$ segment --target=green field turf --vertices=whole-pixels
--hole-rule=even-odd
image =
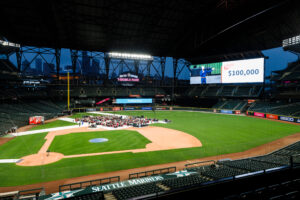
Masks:
[[[203,146],[198,148],[193,148],[172,150],[140,153],[127,153],[107,155],[85,157],[64,159],[60,161],[48,165],[33,167],[21,167],[14,164],[0,164],[0,186],[11,186],[29,184],[93,174],[119,170],[135,168],[152,165],[199,158],[243,151],[272,141],[292,134],[300,132],[300,126],[292,124],[282,123],[278,121],[272,121],[263,119],[232,115],[226,115],[210,113],[176,111],[136,112],[124,112],[117,113],[131,115],[144,115],[152,118],[155,117],[161,119],[169,119],[173,122],[169,124],[157,124],[153,125],[171,128],[186,132],[196,137],[202,142]]]
[[[47,134],[48,133],[38,133],[40,134],[36,134],[21,136],[16,137],[6,143],[2,145],[0,145],[0,159],[13,159],[20,158],[24,156],[33,154],[37,153],[42,146],[46,140],[44,139]]]
[[[72,119],[78,118],[82,118],[84,116],[102,116],[100,114],[88,113],[78,113],[74,114],[68,118],[74,118]]]
[[[58,120],[51,122],[40,125],[38,125],[30,129],[31,130],[38,130],[50,128],[61,127],[65,126],[69,126],[76,125],[76,123],[75,123],[61,120]]]
[[[138,149],[145,148],[147,144],[151,142],[146,138],[136,131],[122,130],[115,130],[111,131],[89,132],[75,133],[64,135],[56,136],[49,149],[52,152],[57,152],[61,153],[65,155],[70,155],[92,153],[103,152],[118,151],[123,150]],[[103,143],[90,143],[89,140],[94,138],[106,138],[109,140]]]

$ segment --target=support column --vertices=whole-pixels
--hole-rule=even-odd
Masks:
[[[105,65],[105,70],[106,74],[105,79],[105,84],[109,79],[109,72],[110,62],[111,60],[108,54],[109,53],[105,53],[104,57]]]
[[[21,48],[17,50],[16,53],[17,64],[18,72],[21,72],[21,68],[22,62],[21,63],[22,59],[22,52]]]
[[[78,50],[71,50],[70,48],[71,56],[72,66],[73,76],[76,72],[77,66],[78,54]]]
[[[150,77],[151,73],[151,63],[154,61],[151,60],[147,62],[147,76]]]
[[[174,58],[173,59],[173,85],[176,85],[177,74],[178,64],[178,59]]]
[[[55,53],[56,63],[56,69],[57,79],[59,82],[60,70],[60,61],[61,53],[61,49],[55,49]]]
[[[75,83],[75,76],[77,68],[78,54],[78,50],[72,50],[70,49],[71,56],[72,66],[73,82],[74,85]]]
[[[134,64],[135,74],[138,75],[139,71],[139,67],[140,61],[138,60],[134,60]]]
[[[177,75],[178,61],[176,58],[173,58],[173,74],[172,89],[172,101],[174,105],[175,90],[176,80]]]
[[[162,57],[160,58],[161,72],[161,80],[164,81],[165,77],[165,69],[166,57]]]

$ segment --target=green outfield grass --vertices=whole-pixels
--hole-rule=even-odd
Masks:
[[[68,118],[74,118],[72,119],[78,118],[82,118],[84,116],[102,116],[99,114],[89,113],[83,112],[85,113],[78,113],[74,114]]]
[[[40,125],[38,125],[30,129],[31,130],[38,130],[50,128],[61,127],[65,126],[69,126],[76,125],[76,123],[75,123],[61,120],[58,120],[51,122]]]
[[[127,153],[107,155],[84,157],[64,159],[55,163],[47,165],[35,167],[21,167],[14,164],[0,164],[0,186],[11,186],[29,184],[74,177],[106,172],[140,167],[179,161],[224,154],[244,151],[289,135],[300,132],[300,126],[292,124],[282,123],[281,122],[243,116],[227,115],[208,113],[176,111],[136,112],[114,112],[129,115],[142,115],[153,118],[154,117],[161,119],[169,119],[173,122],[169,124],[156,124],[152,126],[160,126],[179,130],[190,134],[196,137],[202,142],[203,146],[198,148],[179,149],[173,150],[151,152],[139,153]],[[65,144],[75,147],[73,143],[69,144]]]
[[[145,148],[147,144],[151,142],[146,138],[136,131],[120,130],[115,130],[111,131],[90,132],[74,133],[66,135],[56,136],[49,149],[52,152],[57,152],[61,153],[65,155],[70,155],[92,153],[103,152],[118,151],[123,150],[138,149]],[[107,138],[109,141],[102,143],[90,143],[89,140],[94,138]]]
[[[20,158],[24,156],[33,154],[37,153],[42,146],[46,140],[44,139],[47,134],[48,133],[38,133],[40,134],[36,134],[21,136],[16,137],[6,143],[2,145],[0,145],[0,159],[13,159]]]

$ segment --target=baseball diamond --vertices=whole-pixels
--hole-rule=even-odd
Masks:
[[[275,200],[300,199],[300,0],[199,0],[195,1],[173,0],[156,1],[152,0],[110,0],[67,1],[51,0],[0,0],[0,33],[0,200],[53,200],[70,199],[74,200],[191,199],[235,200],[239,199],[256,200],[260,199]]]
[[[72,177],[111,172],[124,170],[152,165],[160,165],[187,160],[192,160],[214,156],[229,158],[239,152],[246,152],[238,157],[249,156],[247,150],[252,151],[251,155],[261,155],[296,141],[299,136],[300,126],[291,124],[244,116],[197,112],[177,111],[158,111],[154,113],[150,111],[125,111],[113,113],[130,116],[143,115],[151,118],[155,116],[159,119],[170,119],[172,123],[154,123],[147,127],[137,128],[132,127],[116,130],[106,130],[102,128],[90,129],[87,122],[80,126],[51,131],[45,134],[41,128],[40,133],[27,135],[23,132],[18,136],[2,145],[0,147],[6,148],[7,155],[3,154],[0,158],[18,158],[22,160],[13,166],[9,164],[0,165],[1,169],[9,168],[14,171],[13,176],[1,172],[1,179],[6,181],[0,183],[2,187],[32,184],[42,182],[63,179],[70,181]],[[24,145],[23,141],[28,137],[29,141],[36,144],[40,143],[32,154],[28,153],[24,156],[13,155],[14,147]],[[90,143],[89,139],[100,138],[108,138],[108,141],[100,145]],[[42,180],[40,176],[41,171],[37,167],[42,167],[44,174]],[[267,145],[273,141],[278,141],[278,145]],[[19,167],[32,166],[20,171]],[[291,136],[296,139],[285,139]],[[39,135],[43,136],[34,140]],[[19,177],[25,177],[21,181]],[[27,179],[26,175],[32,177]],[[253,132],[253,128],[258,131]]]

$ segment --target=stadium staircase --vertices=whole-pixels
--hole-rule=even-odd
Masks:
[[[222,109],[225,104],[228,102],[225,101],[220,101],[211,108],[219,109]]]
[[[211,108],[213,108],[217,109],[232,110],[242,110],[246,107],[247,103],[246,101],[236,100],[228,100],[226,101],[220,101]]]

